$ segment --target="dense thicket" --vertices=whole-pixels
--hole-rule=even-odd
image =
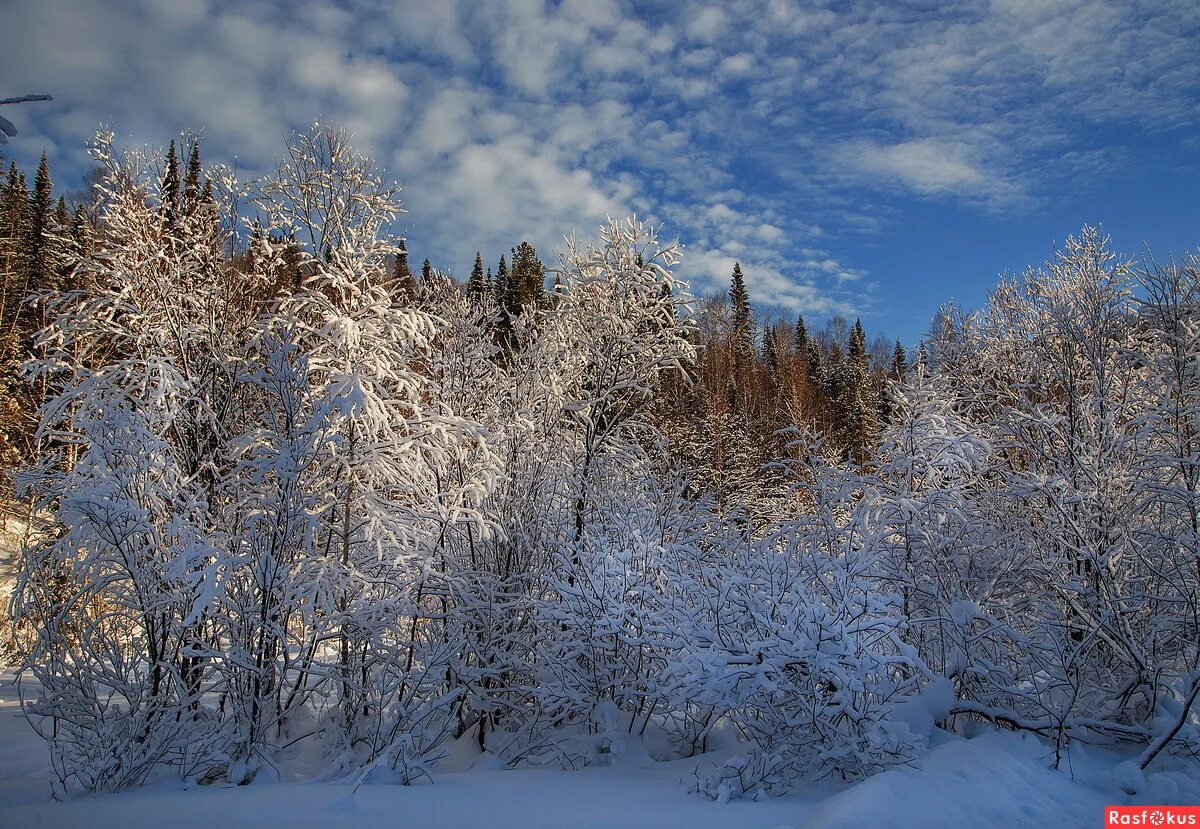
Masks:
[[[980,720],[1035,732],[1060,749],[1069,739],[1141,741],[1143,766],[1164,751],[1197,750],[1194,702],[1200,687],[1200,347],[1200,262],[1131,268],[1088,228],[1043,268],[1004,284],[979,314],[944,313],[916,359],[835,317],[824,329],[756,320],[745,273],[735,268],[729,295],[698,303],[672,272],[680,252],[635,220],[606,223],[595,242],[570,244],[550,270],[524,242],[486,271],[481,253],[464,287],[426,263],[419,278],[390,226],[401,208],[396,196],[337,130],[317,126],[291,140],[275,173],[247,185],[202,164],[196,143],[159,157],[119,151],[101,134],[93,150],[105,173],[75,212],[54,205],[45,164],[31,193],[14,167],[3,190],[6,440],[18,496],[43,520],[23,551],[11,609],[29,691],[24,710],[49,745],[55,789],[122,790],[160,774],[243,783],[310,746],[326,758],[322,779],[431,776],[447,740],[466,740],[508,764],[594,764],[628,752],[687,757],[736,737],[746,750],[698,769],[693,788],[713,798],[780,793],[798,776],[859,776],[919,755],[935,722],[952,729]]]

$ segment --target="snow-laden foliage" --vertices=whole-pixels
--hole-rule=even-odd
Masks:
[[[899,347],[889,382],[872,369],[861,324],[825,366],[806,334],[787,352],[777,332],[764,333],[766,374],[750,377],[755,345],[745,287],[736,293],[727,350],[696,351],[697,309],[672,271],[680,252],[636,219],[606,222],[595,242],[568,241],[547,293],[534,249],[525,243],[491,289],[479,264],[466,290],[427,263],[417,281],[391,225],[401,209],[397,194],[336,130],[317,125],[293,139],[275,173],[246,187],[218,169],[201,190],[198,156],[181,193],[175,157],[117,152],[106,134],[94,148],[105,169],[95,234],[63,253],[71,288],[37,298],[49,312],[27,368],[44,401],[34,461],[18,478],[45,524],[25,546],[12,608],[23,628],[38,632],[22,657],[36,683],[24,711],[50,746],[55,791],[124,789],[168,773],[197,783],[248,783],[298,753],[322,760],[318,780],[431,780],[449,744],[511,766],[696,757],[693,790],[718,800],[784,793],[796,779],[857,778],[918,757],[933,731],[983,719],[1054,741],[1122,739],[1145,743],[1140,765],[1196,744],[1200,542],[1200,331],[1197,263],[1131,269],[1088,230],[1044,269],[1002,286],[981,313],[946,312],[912,368]],[[729,406],[680,421],[661,400],[682,397],[704,361],[727,363]],[[774,395],[770,442],[744,432],[761,387]],[[806,393],[779,379],[802,364]]]
[[[899,394],[899,414],[884,435],[872,481],[885,534],[885,576],[905,595],[906,638],[929,668],[954,680],[959,698],[954,710],[1046,735],[1060,748],[1066,739],[1147,739],[1176,724],[1186,737],[1198,652],[1196,509],[1197,505],[1195,433],[1197,424],[1196,321],[1198,274],[1195,261],[1135,273],[1131,264],[1117,261],[1098,232],[1088,228],[1044,268],[1000,285],[987,307],[975,315],[946,319],[929,361]]]

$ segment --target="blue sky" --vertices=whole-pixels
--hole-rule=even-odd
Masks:
[[[45,148],[60,181],[72,186],[87,163],[82,142],[104,121],[126,141],[162,143],[183,128],[203,131],[206,160],[233,162],[248,175],[266,170],[288,131],[319,117],[344,124],[402,187],[409,212],[402,222],[412,253],[465,277],[477,248],[490,259],[527,238],[549,259],[567,232],[589,235],[604,216],[637,212],[686,245],[681,271],[701,294],[725,288],[734,260],[742,261],[752,296],[788,316],[861,315],[869,328],[915,341],[940,303],[951,298],[970,308],[983,302],[998,275],[1042,262],[1062,239],[1085,223],[1102,224],[1120,250],[1137,253],[1145,241],[1160,256],[1197,249],[1200,237],[1200,4],[1192,0],[1017,0],[875,3],[738,0],[722,3],[502,0],[486,2],[127,0],[9,0],[0,19],[0,96],[50,92],[56,102],[5,108],[22,132],[7,150],[27,165]]]

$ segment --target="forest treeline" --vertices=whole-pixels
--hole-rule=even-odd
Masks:
[[[1001,284],[980,312],[943,311],[917,356],[867,335],[861,323],[757,320],[740,265],[725,296],[698,300],[672,272],[681,252],[635,219],[607,222],[593,242],[572,242],[549,267],[526,242],[458,284],[426,261],[417,276],[395,225],[398,195],[336,129],[317,125],[291,138],[274,173],[249,183],[201,160],[198,143],[186,139],[160,153],[119,150],[104,132],[91,148],[100,168],[78,199],[55,199],[44,161],[30,189],[15,166],[5,182],[3,211],[4,445],[14,500],[38,518],[20,555],[8,634],[29,685],[24,712],[49,744],[54,791],[126,789],[167,773],[192,781],[245,783],[310,747],[326,759],[321,779],[431,779],[447,740],[466,740],[505,763],[580,766],[643,750],[656,759],[691,756],[736,738],[746,749],[720,763],[698,763],[693,790],[716,799],[782,793],[797,777],[857,777],[920,756],[935,724],[957,730],[982,722],[1036,733],[1060,756],[1070,741],[1138,743],[1143,768],[1163,755],[1200,751],[1194,703],[1200,691],[1200,262],[1123,262],[1087,227],[1044,266]]]
[[[790,439],[785,429],[818,429],[848,456],[864,463],[888,414],[887,381],[903,379],[909,358],[902,344],[878,336],[870,343],[861,323],[834,316],[812,333],[802,314],[793,321],[766,319],[756,311],[739,262],[733,269],[727,294],[700,298],[689,306],[691,326],[686,336],[697,353],[682,373],[654,391],[658,422],[677,456],[693,475],[696,491],[712,494],[723,508],[738,509],[748,518],[778,517],[788,494],[770,463],[786,456]],[[46,294],[76,289],[72,273],[74,259],[91,251],[102,231],[99,184],[105,169],[94,167],[78,190],[56,194],[45,154],[31,177],[12,161],[0,186],[0,252],[4,266],[0,297],[3,410],[0,414],[0,464],[11,471],[36,456],[35,434],[41,389],[25,382],[22,365],[35,356],[34,337],[46,324]],[[524,241],[500,256],[494,270],[477,251],[470,277],[458,284],[472,305],[493,311],[487,322],[501,351],[510,347],[510,321],[528,309],[538,313],[561,286],[532,245]],[[162,161],[160,189],[167,193],[167,221],[202,204],[215,207],[211,179],[202,174],[199,141],[185,138],[188,146],[178,153],[172,140]],[[415,304],[421,285],[447,281],[447,273],[425,259],[417,276],[403,238],[389,265],[386,287],[395,302]],[[240,277],[250,264],[250,250],[263,228],[250,222],[243,246],[232,236],[226,249],[234,274]],[[271,291],[285,291],[297,285],[300,272],[277,283]],[[240,298],[251,306],[265,298],[252,291]]]

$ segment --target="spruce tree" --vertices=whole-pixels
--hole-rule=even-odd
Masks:
[[[736,262],[732,274],[729,295],[731,305],[733,321],[733,332],[738,344],[748,351],[752,346],[752,310],[749,294],[745,284],[740,262]]]
[[[851,363],[865,373],[867,366],[867,359],[865,333],[860,319],[857,319],[851,331],[848,346],[848,356]]]
[[[739,262],[735,264],[732,274],[729,295],[732,318],[731,343],[733,375],[731,379],[737,390],[733,397],[736,408],[743,408],[749,403],[750,389],[750,375],[754,369],[755,356],[753,343],[752,310],[750,299]]]
[[[25,273],[23,296],[30,290],[37,290],[50,287],[51,276],[54,272],[50,239],[53,228],[53,187],[49,172],[47,156],[43,151],[35,177],[33,192],[27,205],[26,236],[24,245]]]
[[[779,357],[773,330],[765,323],[762,330],[763,346],[763,360],[768,372],[769,377],[774,381],[778,377],[779,371]]]
[[[807,354],[808,341],[809,339],[807,329],[802,315],[798,315],[794,331],[794,343],[796,354],[803,359]]]
[[[0,196],[0,265],[3,269],[3,275],[5,290],[9,287],[23,269],[21,265],[23,251],[22,246],[26,237],[26,228],[28,193],[24,176],[13,161],[3,185],[3,192]]]
[[[856,320],[850,334],[844,370],[844,377],[839,389],[842,438],[848,455],[860,463],[864,462],[869,448],[873,441],[877,426],[878,402],[870,375],[864,330],[860,320]]]
[[[472,271],[467,284],[467,294],[469,299],[473,302],[477,303],[481,302],[488,290],[488,284],[485,280],[483,262],[481,253],[477,251]]]
[[[67,205],[65,196],[60,195],[56,202],[55,214],[54,215],[56,231],[64,231],[70,226],[70,214]]]
[[[395,294],[408,297],[413,296],[417,286],[416,279],[409,266],[406,245],[401,241],[400,249],[395,258],[393,263],[390,288]]]
[[[903,381],[907,367],[907,354],[900,340],[896,339],[892,362],[892,371],[894,378],[898,381]]]
[[[825,411],[823,390],[824,384],[823,363],[819,344],[813,339],[808,337],[804,351],[798,357],[802,378],[800,389],[800,398],[804,405],[804,414],[809,423],[816,425],[823,424]]]
[[[430,261],[427,257],[423,262],[422,269],[422,280],[428,282],[431,278],[433,274],[433,270]]]
[[[160,186],[160,199],[165,223],[168,229],[175,229],[178,213],[180,182],[178,162],[175,141],[171,140],[169,146],[165,164],[165,171]]]
[[[509,293],[509,275],[507,263],[504,255],[502,254],[498,263],[493,290],[497,305],[503,309],[506,307],[506,299]]]
[[[185,210],[193,210],[201,200],[201,188],[200,179],[201,171],[199,141],[193,141],[187,164],[183,196]]]
[[[525,240],[518,247],[512,249],[512,267],[506,304],[511,313],[520,313],[524,308],[541,306],[544,296],[545,267],[538,258],[534,247]]]

